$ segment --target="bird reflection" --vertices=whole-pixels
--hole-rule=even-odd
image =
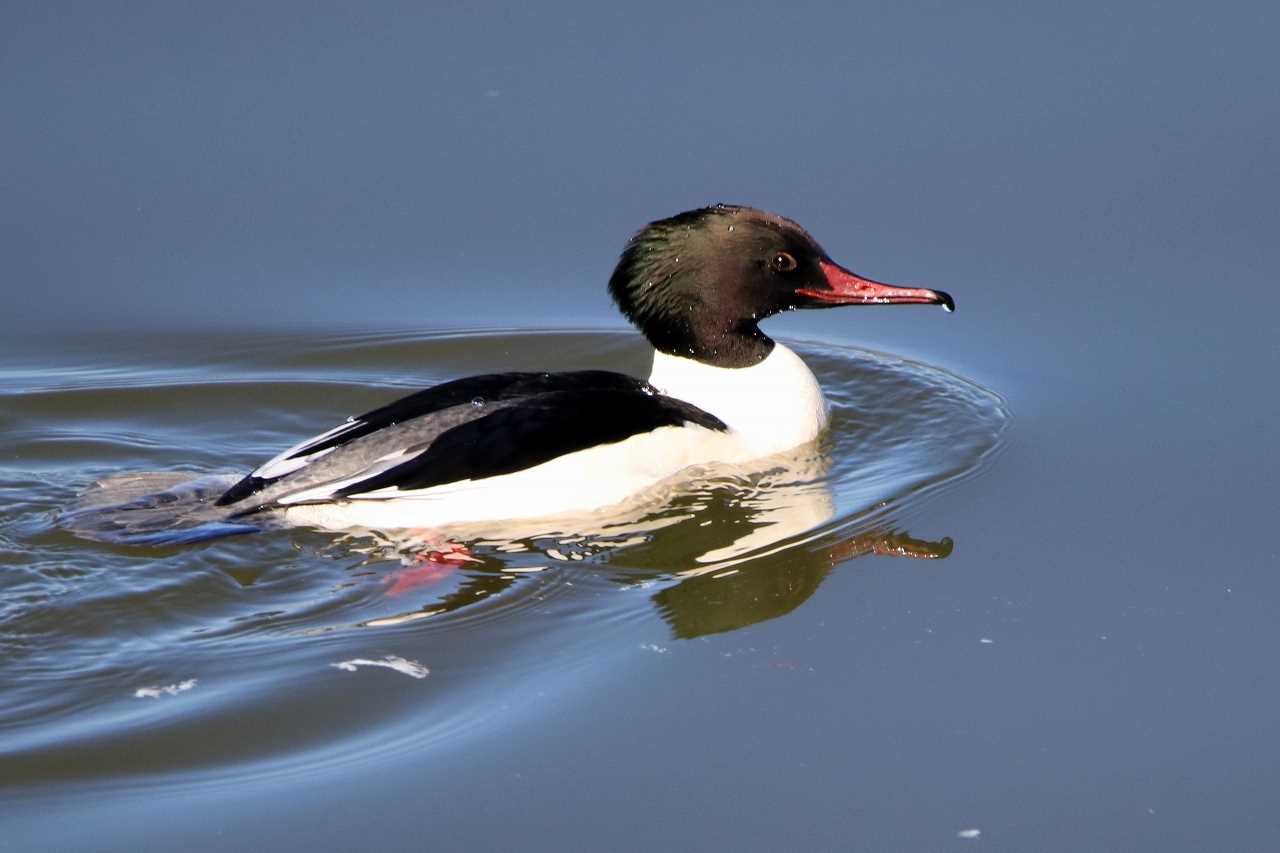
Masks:
[[[699,574],[686,578],[654,595],[653,601],[677,638],[689,638],[734,630],[787,614],[809,599],[835,566],[854,558],[870,554],[926,559],[941,559],[949,555],[953,546],[950,538],[934,542],[887,530],[872,530],[814,550],[802,548],[776,552],[740,563],[732,569]]]
[[[443,616],[497,598],[533,573],[555,570],[555,565],[526,566],[531,555],[597,568],[601,576],[623,587],[656,587],[651,600],[678,639],[734,630],[787,614],[811,597],[835,566],[869,554],[925,560],[946,558],[952,551],[952,539],[918,539],[896,528],[891,517],[896,497],[886,496],[860,512],[836,519],[835,502],[826,478],[830,458],[817,445],[774,459],[765,471],[708,471],[607,518],[564,520],[558,533],[535,530],[467,530],[372,533],[342,542],[347,549],[365,551],[377,562],[396,555],[401,566],[381,576],[388,600],[427,595],[430,601],[413,610],[361,623],[372,628]]]

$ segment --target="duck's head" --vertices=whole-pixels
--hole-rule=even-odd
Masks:
[[[953,311],[954,300],[942,291],[892,286],[863,278],[836,264],[805,230],[789,219],[752,208],[722,204],[685,212],[647,225],[629,241],[609,282],[609,291],[623,313],[659,351],[724,367],[746,367],[765,359],[774,344],[757,326],[759,320],[784,311],[803,308],[827,308],[845,305],[940,304]]]

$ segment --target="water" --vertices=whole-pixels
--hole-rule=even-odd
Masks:
[[[1280,229],[1275,3],[1149,3],[731,6],[655,1],[642,8],[391,4],[339,7],[9,4],[0,11],[0,258],[0,849],[456,849],[1275,850],[1280,556],[1276,543]],[[84,542],[57,528],[53,514],[91,480],[129,469],[201,474],[245,469],[293,440],[426,382],[545,359],[550,366],[644,367],[603,289],[625,237],[646,221],[712,201],[743,202],[796,218],[844,265],[871,278],[948,290],[959,310],[847,309],[773,317],[764,329],[804,351],[842,412],[825,451],[832,467],[786,484],[733,477],[677,499],[606,543],[553,535],[472,543],[479,563],[422,563],[420,543],[280,530],[167,549]],[[796,532],[767,528],[773,492],[835,513]],[[923,388],[946,390],[944,411],[888,406]],[[699,560],[762,528],[758,549]]]
[[[423,562],[419,542],[286,529],[164,549],[88,542],[57,527],[57,512],[91,481],[124,471],[169,470],[180,480],[249,468],[285,445],[419,384],[514,364],[561,369],[592,364],[643,373],[646,349],[629,332],[247,333],[190,331],[12,339],[0,392],[10,453],[0,468],[4,499],[0,624],[5,809],[15,849],[81,847],[89,825],[111,849],[156,843],[219,847],[240,836],[285,846],[413,845],[427,826],[462,846],[561,832],[566,797],[582,821],[573,832],[603,843],[624,829],[637,848],[663,845],[670,828],[642,821],[634,796],[686,821],[756,846],[839,846],[864,819],[876,846],[943,846],[979,838],[1039,838],[1062,827],[1062,803],[1107,815],[1072,836],[1105,847],[1118,832],[1162,841],[1205,829],[1204,814],[1246,816],[1266,800],[1266,689],[1271,551],[1214,532],[1222,517],[1199,497],[1231,486],[1222,452],[1176,470],[1146,465],[1147,480],[1116,477],[1116,450],[1171,440],[1164,432],[1093,429],[1086,408],[1047,398],[1007,373],[1013,401],[938,366],[833,341],[791,340],[819,375],[835,408],[831,433],[806,467],[713,477],[589,538],[554,530],[467,541],[478,562]],[[809,820],[801,829],[752,814],[774,804]],[[1200,483],[1198,495],[1157,487],[1157,476]],[[1230,781],[1242,768],[1261,775],[1246,788]],[[76,814],[76,824],[50,825],[49,812]]]
[[[812,343],[798,345],[832,390],[833,426],[824,443],[764,469],[718,469],[602,524],[585,521],[525,523],[523,534],[482,537],[451,531],[461,559],[426,558],[444,546],[378,530],[339,535],[292,529],[186,547],[91,543],[59,527],[58,516],[93,480],[169,465],[175,483],[203,482],[237,464],[244,471],[282,447],[396,395],[402,381],[443,381],[451,368],[484,369],[495,357],[554,370],[589,364],[641,372],[648,352],[634,333],[486,333],[423,335],[385,334],[231,339],[224,335],[187,337],[182,361],[157,368],[136,339],[125,353],[96,347],[92,368],[76,358],[47,354],[33,371],[9,370],[4,388],[6,428],[18,463],[4,466],[0,487],[23,499],[4,525],[7,548],[0,619],[6,768],[27,785],[155,775],[154,785],[248,778],[430,750],[433,742],[500,736],[504,722],[481,710],[495,699],[510,704],[517,685],[665,642],[735,630],[791,612],[813,595],[833,567],[872,552],[931,560],[949,555],[953,541],[912,538],[903,527],[937,492],[979,472],[996,454],[1009,414],[998,396],[947,372],[879,353]],[[242,737],[246,719],[299,721],[265,739]],[[423,678],[430,669],[429,685],[387,676],[386,670]],[[430,365],[425,375],[407,376],[410,365]]]

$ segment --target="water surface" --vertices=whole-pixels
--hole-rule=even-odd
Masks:
[[[943,560],[954,548],[944,531],[915,536],[903,526],[939,491],[977,473],[995,456],[1010,416],[999,396],[943,370],[882,353],[810,342],[796,344],[831,391],[833,426],[819,443],[762,465],[708,470],[632,508],[596,518],[499,525],[485,534],[446,530],[466,559],[449,560],[445,545],[399,531],[324,532],[281,528],[188,546],[142,544],[91,527],[92,542],[61,526],[60,515],[93,481],[141,471],[167,471],[177,485],[248,469],[287,445],[422,384],[514,363],[553,370],[591,365],[644,373],[648,349],[634,333],[518,333],[493,331],[412,336],[392,333],[237,338],[226,335],[187,335],[178,356],[163,354],[164,338],[100,339],[88,364],[82,352],[45,353],[29,370],[16,365],[6,374],[4,426],[14,452],[0,485],[18,499],[3,528],[6,544],[0,629],[3,645],[5,764],[24,785],[143,777],[156,786],[201,782],[231,784],[282,770],[328,772],[347,762],[370,767],[404,753],[430,755],[434,742],[503,736],[504,708],[518,707],[530,685],[575,681],[583,670],[629,665],[669,641],[737,630],[790,612],[807,602],[832,570],[866,554]],[[245,736],[269,719],[292,722]]]
[[[641,6],[456,4],[3,4],[0,13],[0,590],[0,849],[721,849],[1273,851],[1278,837],[1280,547],[1276,546],[1280,349],[1277,3],[861,4],[650,3]],[[246,469],[290,441],[421,384],[545,355],[552,366],[632,365],[642,354],[625,334],[519,335],[509,329],[623,328],[603,289],[625,238],[646,221],[714,201],[747,203],[796,218],[843,264],[869,277],[948,290],[959,312],[847,309],[772,317],[764,329],[807,353],[840,409],[826,475],[768,484],[831,501],[835,516],[710,573],[699,558],[761,528],[760,482],[731,478],[640,524],[642,541],[600,548],[536,536],[519,553],[476,542],[481,562],[438,573],[407,543],[288,530],[162,550],[81,542],[56,527],[54,513],[91,480],[129,469],[201,474]],[[948,401],[941,430],[883,409],[903,379]],[[973,387],[993,390],[1013,416],[977,465],[993,400]],[[419,670],[332,663],[416,660]],[[937,551],[937,560],[889,555],[895,546]]]

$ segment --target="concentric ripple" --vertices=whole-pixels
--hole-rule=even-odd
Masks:
[[[175,352],[161,338],[101,341],[7,368],[0,377],[0,423],[12,451],[0,465],[0,494],[8,510],[0,523],[0,755],[25,783],[137,774],[218,778],[353,759],[482,727],[486,709],[533,680],[545,685],[619,653],[618,637],[659,615],[676,638],[733,630],[791,611],[815,593],[833,565],[866,553],[945,558],[951,541],[912,538],[901,529],[904,519],[925,521],[926,498],[979,473],[999,449],[1010,415],[998,396],[945,370],[867,350],[810,342],[792,343],[817,373],[833,405],[833,427],[821,444],[753,468],[709,469],[644,504],[578,525],[456,535],[446,544],[369,531],[337,536],[295,528],[162,548],[86,541],[57,526],[57,514],[93,481],[134,471],[177,472],[171,482],[248,469],[280,448],[413,387],[518,364],[553,370],[596,366],[644,374],[646,350],[630,332],[508,332],[187,338]],[[402,667],[332,666],[348,660],[407,661]],[[270,740],[245,738],[245,731],[272,732]]]

